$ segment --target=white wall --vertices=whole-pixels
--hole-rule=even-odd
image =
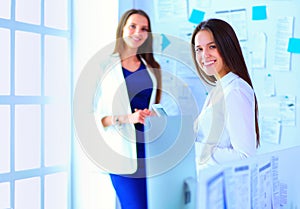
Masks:
[[[118,21],[118,1],[116,0],[105,1],[93,0],[76,0],[74,3],[74,66],[74,87],[76,87],[76,82],[84,66],[95,53],[115,40],[115,33]],[[108,175],[102,174],[100,171],[87,157],[80,146],[75,135],[74,152],[74,185],[73,189],[74,199],[74,208],[105,209],[115,209],[115,194]]]

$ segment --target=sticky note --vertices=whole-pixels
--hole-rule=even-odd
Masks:
[[[295,53],[300,53],[300,38],[291,38],[289,39],[288,48],[288,52]]]
[[[162,34],[161,33],[162,39],[162,45],[161,43],[162,49],[160,50],[164,51],[164,49],[170,45],[170,41],[167,37],[166,35]]]
[[[252,9],[252,20],[263,20],[267,19],[267,13],[266,6],[253,6]]]
[[[189,22],[196,24],[199,24],[204,18],[205,12],[199,10],[193,9],[189,19]]]

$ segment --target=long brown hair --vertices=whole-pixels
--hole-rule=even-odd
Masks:
[[[244,80],[253,88],[251,80],[242,52],[237,36],[230,24],[222,20],[213,18],[202,22],[196,27],[192,35],[191,44],[192,56],[198,73],[203,80],[209,84],[214,85],[217,79],[213,76],[208,76],[201,68],[197,63],[195,48],[195,37],[199,31],[204,30],[210,31],[214,37],[214,41],[219,52],[225,64],[230,70],[232,72],[236,74]],[[258,109],[257,98],[254,92],[255,104],[255,120],[256,136],[257,148],[260,144],[260,136],[258,120]]]
[[[129,17],[134,14],[138,14],[144,16],[148,21],[148,37],[146,41],[138,48],[137,55],[138,55],[145,60],[147,65],[151,70],[154,74],[157,80],[157,91],[156,96],[155,103],[159,103],[161,98],[162,91],[162,81],[161,68],[159,64],[155,59],[153,53],[153,39],[150,19],[146,12],[142,10],[138,9],[130,9],[124,13],[120,19],[117,29],[116,34],[116,42],[115,46],[114,51],[113,53],[117,53],[121,54],[125,47],[125,43],[122,37],[123,35],[123,29]]]

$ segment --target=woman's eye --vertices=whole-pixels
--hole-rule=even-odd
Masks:
[[[210,48],[215,49],[216,47],[216,45],[211,45]]]
[[[197,53],[201,52],[203,50],[200,48],[196,48],[195,51]]]
[[[131,29],[135,29],[136,28],[135,25],[130,25],[129,28]]]
[[[150,31],[149,30],[148,28],[143,28],[142,30],[146,32]]]

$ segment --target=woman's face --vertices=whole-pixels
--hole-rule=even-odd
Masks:
[[[128,18],[126,23],[123,29],[123,36],[122,36],[128,48],[136,49],[142,45],[148,37],[149,25],[147,18],[139,14],[133,14]]]
[[[196,57],[198,65],[202,68],[207,75],[211,76],[213,75],[219,77],[217,78],[221,78],[229,72],[218,50],[214,41],[214,38],[211,32],[206,30],[201,30],[196,34],[195,39],[195,45]]]

